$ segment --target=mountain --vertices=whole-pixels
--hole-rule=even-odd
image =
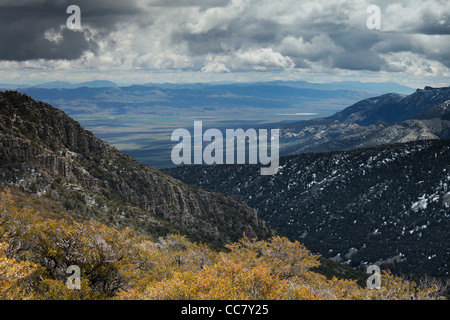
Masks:
[[[367,114],[372,114],[376,110],[387,105],[389,106],[394,105],[398,103],[408,96],[404,95],[393,93],[383,95],[362,100],[328,118],[329,119],[338,121],[345,124],[355,124],[364,125],[372,124],[376,121],[371,120]],[[375,122],[389,122],[388,119],[384,119]],[[366,118],[369,118],[368,123],[363,123]]]
[[[411,141],[435,139],[450,139],[450,113],[448,107],[450,100],[450,87],[438,88],[425,87],[424,90],[417,89],[413,94],[406,95],[391,93],[362,100],[329,117],[304,121],[285,125],[281,130],[281,151],[284,155],[308,152],[325,152],[343,150],[349,150],[369,146],[398,143]]]
[[[270,84],[277,84],[286,86],[290,86],[300,88],[316,88],[320,87],[325,88],[328,90],[341,90],[343,89],[350,90],[348,89],[375,93],[378,94],[384,94],[392,92],[403,94],[410,94],[415,91],[413,88],[401,85],[397,83],[393,82],[370,82],[350,81],[346,81],[323,83],[312,83],[304,81],[271,81]]]
[[[300,130],[296,129],[286,129],[281,131],[281,151],[283,155],[294,154],[298,154],[308,152],[325,152],[356,149],[363,147],[408,142],[413,141],[446,139],[450,139],[450,120],[433,119],[421,120],[416,119],[404,121],[397,124],[388,125],[380,123],[375,125],[365,126],[361,126],[357,124],[344,124],[337,122],[324,121],[308,122],[311,126],[305,123],[305,127]]]
[[[432,107],[427,110],[418,116],[419,119],[433,119],[438,118],[444,120],[450,120],[450,100],[448,100],[438,105]]]
[[[415,90],[410,87],[404,86],[394,82],[370,82],[348,81],[341,81],[337,82],[330,83],[330,85],[341,87],[350,87],[359,89],[370,90],[382,94],[392,92],[403,94],[411,94]]]
[[[28,88],[51,89],[65,89],[88,88],[98,88],[117,87],[117,85],[113,82],[105,80],[96,80],[92,81],[79,83],[72,83],[64,81],[54,81],[38,84],[33,85],[19,84],[0,84],[0,89],[5,90],[19,90]]]
[[[92,81],[79,83],[74,83],[58,81],[49,82],[36,85],[35,88],[48,89],[72,89],[85,87],[92,88],[100,88],[117,87],[117,84],[114,83],[110,81],[104,80],[96,80]]]
[[[280,158],[280,171],[275,176],[261,176],[257,165],[185,166],[163,170],[184,182],[237,197],[258,210],[259,215],[281,234],[300,241],[312,251],[356,268],[375,263],[398,273],[417,275],[426,274],[439,277],[449,278],[450,251],[449,247],[450,239],[450,140],[432,140],[366,148],[343,152],[321,153],[308,153]]]
[[[62,106],[69,105],[72,99],[88,101],[91,105],[94,101],[97,106],[107,110],[112,107],[104,102],[115,102],[115,106],[122,104],[126,106],[139,107],[149,107],[154,105],[179,108],[205,107],[221,109],[229,107],[273,109],[278,110],[283,109],[298,108],[303,102],[304,108],[309,106],[311,101],[324,101],[329,100],[331,104],[338,104],[336,100],[349,101],[357,101],[374,95],[374,92],[359,90],[355,88],[332,88],[322,85],[294,86],[283,83],[268,83],[206,84],[189,84],[133,85],[119,88],[115,85],[94,86],[85,84],[70,85],[62,83],[54,83],[39,85],[21,91],[34,98],[49,103],[56,102],[56,107],[63,101]]]
[[[60,81],[51,81],[53,82],[48,82],[36,85],[36,86],[33,87],[40,88],[48,88],[46,89],[55,88],[70,88],[74,85],[72,83]]]
[[[0,83],[0,90],[17,90],[21,88],[26,88],[30,87],[30,85],[22,84],[18,84],[4,83]]]
[[[24,194],[36,195],[48,201],[60,204],[76,219],[95,220],[117,227],[130,226],[151,235],[166,234],[170,232],[186,234],[195,240],[207,242],[219,246],[238,239],[244,234],[265,238],[273,233],[257,215],[256,210],[231,197],[187,185],[122,153],[97,138],[61,110],[17,92],[0,92],[0,178],[1,184]]]
[[[365,100],[354,105],[330,117],[333,120],[338,120],[343,123],[352,123],[366,126],[380,122],[395,123],[401,122],[406,120],[415,119],[432,107],[442,103],[450,99],[450,87],[437,88],[425,87],[424,90],[418,89],[413,94],[406,96],[395,94],[389,94]]]

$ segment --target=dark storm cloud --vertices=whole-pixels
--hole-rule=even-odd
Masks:
[[[396,52],[409,51],[413,50],[414,44],[411,37],[403,35],[395,34],[389,34],[384,36],[382,40],[374,44],[374,48],[377,52],[382,53]]]
[[[174,33],[172,36],[172,42],[175,43],[185,42],[188,44],[189,50],[192,55],[203,55],[209,53],[217,54],[226,51],[225,46],[228,45],[232,45],[233,33],[229,31],[215,28],[199,34],[189,33]]]
[[[441,4],[443,9],[438,12],[434,12],[427,8],[421,11],[420,18],[415,21],[412,21],[411,26],[411,32],[429,35],[450,35],[450,5],[447,0],[447,4],[444,2]]]
[[[195,33],[184,31],[172,34],[172,42],[175,44],[185,42],[188,46],[191,55],[198,56],[209,54],[231,53],[241,49],[257,47],[269,47],[282,40],[282,26],[276,22],[265,19],[256,19],[251,18],[247,19],[237,19],[230,21],[226,28],[215,28],[199,33]]]
[[[248,43],[255,44],[259,46],[267,46],[276,42],[282,40],[283,25],[274,21],[267,19],[259,19],[249,18],[245,20],[240,19],[240,20],[233,23],[229,27],[233,34],[239,34],[241,39],[239,46],[241,47]]]
[[[334,67],[337,68],[351,70],[361,70],[378,71],[383,70],[387,62],[377,54],[372,51],[366,50],[361,50],[357,52],[347,51],[338,55],[334,59]]]
[[[145,14],[147,9],[162,7],[198,7],[202,10],[212,7],[222,7],[228,4],[230,0],[202,0],[198,1],[186,0],[150,0],[144,3],[134,0],[113,1],[109,0],[26,0],[5,0],[0,3],[0,40],[4,45],[0,49],[0,60],[6,60],[23,61],[35,59],[64,59],[71,60],[79,58],[86,51],[97,52],[98,45],[96,40],[107,37],[111,32],[116,30],[118,23],[126,23],[142,25],[147,27],[153,23],[151,16]],[[81,18],[83,31],[72,31],[65,28],[62,32],[63,40],[59,42],[53,42],[45,38],[45,33],[50,30],[57,30],[65,26],[67,19],[70,15],[65,12],[69,5],[78,5],[81,9]],[[95,30],[95,37],[89,30]],[[192,39],[195,44],[196,39]]]
[[[436,21],[435,17],[429,14],[425,15],[424,19],[420,25],[413,29],[415,32],[423,34],[432,35],[450,35],[450,13],[445,13],[441,21]]]
[[[9,44],[0,48],[0,59],[5,60],[24,61],[34,59],[63,59],[72,60],[78,58],[87,50],[95,52],[97,48],[96,43],[86,39],[84,33],[80,32],[74,32],[67,29],[62,31],[63,41],[56,43],[48,40],[41,36],[30,33],[26,30],[15,28],[13,31],[16,37],[6,37],[2,34],[0,37],[0,42]]]
[[[342,52],[333,57],[333,67],[342,69],[353,70],[358,70],[381,71],[386,65],[386,61],[380,57],[379,52],[373,51],[373,46],[380,42],[383,37],[377,33],[370,32],[370,30],[357,31],[353,30],[353,31],[348,30],[347,32],[341,33],[335,33],[332,37],[336,45],[344,49]]]
[[[441,43],[437,40],[433,42],[427,42],[409,35],[399,34],[386,34],[382,39],[373,46],[373,50],[378,53],[388,53],[411,52],[418,54],[430,60],[436,60],[438,61],[447,67],[450,67],[450,43]]]
[[[114,27],[120,21],[131,18],[140,13],[132,1],[110,1],[102,0],[90,1],[86,0],[62,1],[22,1],[5,1],[0,4],[0,43],[4,44],[0,48],[0,60],[6,60],[23,61],[35,59],[64,59],[71,60],[79,58],[86,51],[96,52],[98,47],[94,38],[89,36],[89,28],[95,28],[98,36],[106,36]],[[72,31],[64,27],[69,16],[66,12],[67,7],[72,4],[80,6],[82,13],[81,20],[84,31]],[[51,41],[44,35],[51,30],[56,33],[60,32],[61,41]]]

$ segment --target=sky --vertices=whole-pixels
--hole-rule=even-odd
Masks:
[[[450,0],[361,1],[317,0],[128,0],[0,0],[0,83],[34,84],[52,81],[80,82],[104,79],[122,84],[175,82],[180,83],[192,82],[298,80],[313,82],[324,82],[348,80],[380,82],[393,81],[413,87],[450,86]],[[71,14],[66,12],[69,5],[78,5],[81,11],[80,30],[70,30],[66,23]],[[367,22],[374,13],[367,10],[371,4],[380,7],[380,29],[368,29]]]

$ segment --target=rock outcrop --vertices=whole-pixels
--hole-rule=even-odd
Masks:
[[[61,203],[77,217],[97,220],[115,225],[131,226],[149,233],[181,232],[188,235],[193,239],[213,243],[219,246],[238,239],[244,232],[248,235],[264,238],[273,233],[257,215],[257,211],[249,207],[244,203],[229,196],[187,185],[122,153],[100,140],[63,112],[45,103],[36,101],[23,94],[16,92],[0,92],[0,180],[2,184],[28,192],[54,199]]]

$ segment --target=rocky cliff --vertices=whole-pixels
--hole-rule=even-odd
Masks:
[[[130,226],[155,235],[170,232],[180,232],[188,235],[195,240],[202,240],[219,245],[238,239],[244,232],[250,236],[265,237],[273,233],[258,216],[256,211],[245,204],[228,196],[187,185],[120,152],[81,127],[79,123],[68,117],[64,112],[45,103],[36,101],[23,94],[16,92],[0,92],[0,181],[3,185],[59,202],[77,218],[98,220],[117,226]]]

